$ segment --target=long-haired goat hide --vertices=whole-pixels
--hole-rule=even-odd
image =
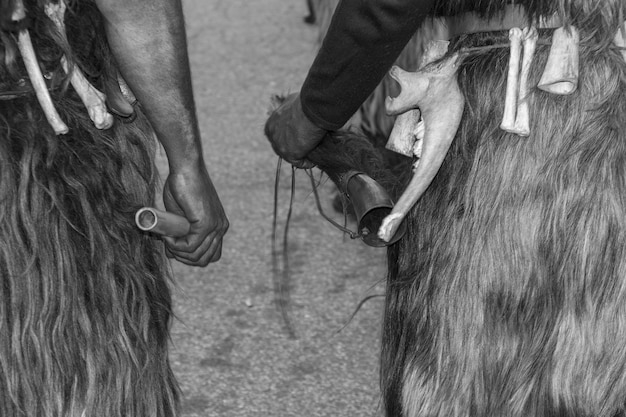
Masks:
[[[167,346],[171,313],[168,269],[161,242],[137,230],[132,219],[137,208],[153,203],[157,175],[153,166],[154,142],[149,125],[137,107],[135,122],[116,120],[110,129],[97,130],[63,70],[63,58],[78,65],[92,84],[102,91],[104,80],[118,77],[104,35],[101,18],[92,0],[70,2],[66,20],[69,45],[47,18],[43,1],[25,0],[28,17],[24,27],[9,18],[20,1],[0,0],[0,119],[0,375],[0,416],[63,417],[99,416],[114,417],[176,416],[179,391],[169,366]],[[68,132],[57,135],[46,118],[30,84],[16,40],[27,27],[54,104]]]
[[[452,41],[449,54],[470,50],[459,65],[457,80],[465,100],[464,113],[453,143],[433,183],[409,213],[405,238],[389,250],[389,269],[381,364],[381,382],[387,416],[592,417],[625,415],[626,393],[626,136],[626,62],[612,41],[624,18],[624,1],[562,1],[526,2],[530,16],[558,16],[580,32],[578,87],[572,95],[554,95],[536,88],[547,62],[553,30],[540,28],[535,57],[528,76],[530,133],[526,138],[500,129],[503,114],[510,48],[475,48],[509,43],[508,31],[464,35]],[[475,9],[487,15],[503,8],[508,1],[452,2],[444,3],[442,14],[450,15]]]

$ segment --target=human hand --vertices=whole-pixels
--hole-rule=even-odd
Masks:
[[[178,238],[164,237],[168,256],[172,257],[185,264],[195,266],[205,266],[220,259],[222,248],[222,239],[228,228],[229,224],[220,200],[204,165],[200,162],[200,166],[185,167],[169,174],[164,186],[163,198],[166,210],[186,217],[190,224],[190,231],[186,236]]]
[[[299,94],[295,93],[286,97],[279,107],[272,112],[265,125],[265,134],[269,140],[276,154],[298,168],[309,168],[313,167],[313,163],[305,159],[306,155],[318,145],[328,131],[319,127],[309,120],[303,112]]]

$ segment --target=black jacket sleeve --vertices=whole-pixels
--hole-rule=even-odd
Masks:
[[[377,86],[422,22],[432,9],[435,0],[341,0],[337,7],[326,36],[303,85],[301,92],[301,100],[304,113],[314,123],[320,127],[329,130],[336,130],[342,127]]]

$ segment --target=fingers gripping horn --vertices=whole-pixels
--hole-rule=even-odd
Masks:
[[[401,92],[396,98],[387,97],[386,104],[387,114],[396,115],[420,107],[424,124],[424,134],[421,157],[417,164],[411,181],[389,215],[384,219],[377,235],[383,240],[388,241],[394,234],[410,210],[429,186],[439,169],[453,140],[461,120],[464,106],[464,97],[458,85],[456,74],[459,61],[459,53],[428,65],[414,73],[405,72],[397,67],[392,68],[390,75],[400,84]]]

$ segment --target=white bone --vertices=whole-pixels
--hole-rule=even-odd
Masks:
[[[424,122],[421,118],[416,127],[415,136],[416,140],[413,147],[413,153],[416,158],[421,158],[422,154],[422,150],[423,140],[425,131]]]
[[[389,138],[385,147],[390,150],[403,155],[410,157],[414,156],[414,150],[417,134],[418,125],[420,121],[421,113],[419,109],[413,109],[398,115],[395,120],[394,125],[390,134]]]
[[[431,63],[444,57],[448,51],[450,42],[445,40],[436,39],[429,42],[426,46],[422,55],[418,69],[419,70],[423,68]]]
[[[519,83],[518,84],[519,76],[520,59],[522,36],[522,30],[518,28],[511,28],[509,31],[510,47],[510,55],[508,69],[505,102],[503,117],[500,128],[506,131],[514,131],[517,106],[517,102]]]
[[[530,89],[528,81],[538,38],[538,33],[535,27],[523,29],[523,55],[521,71],[519,79],[519,93],[517,105],[517,112],[513,132],[521,136],[529,136],[530,132],[530,118],[529,101]]]
[[[26,16],[25,8],[22,0],[16,0],[15,4],[14,5],[14,9],[10,18],[14,21],[19,21],[25,18]]]
[[[66,73],[70,75],[70,82],[86,107],[89,115],[97,129],[109,129],[113,124],[114,118],[108,111],[106,107],[104,94],[91,85],[77,66],[69,63],[66,57],[62,56],[61,62]],[[61,33],[63,37],[66,37],[64,18],[66,7],[64,0],[59,0],[57,4],[51,3],[47,3],[44,8],[46,15],[50,18]]]
[[[398,114],[417,107],[421,110],[424,123],[424,138],[422,142],[422,156],[406,189],[390,213],[383,221],[378,232],[378,237],[387,242],[391,240],[404,218],[431,183],[439,169],[453,140],[461,120],[464,106],[464,97],[458,85],[456,74],[459,55],[456,54],[442,61],[434,63],[415,73],[400,72],[397,67],[392,68],[391,75],[403,87],[400,95],[395,98],[387,97],[386,108],[388,114]]]
[[[419,127],[421,127],[423,135],[423,121],[420,125],[421,112],[416,109],[411,109],[397,116],[394,123],[394,126],[387,141],[386,148],[395,152],[411,157],[416,153],[421,153],[421,142],[418,137]],[[423,54],[419,67],[420,70],[433,62],[442,58],[448,51],[449,41],[435,40],[428,43]],[[396,68],[391,71],[403,72],[400,68]],[[406,88],[411,89],[407,86],[401,86],[402,89]],[[407,78],[402,75],[401,79]]]
[[[21,30],[18,34],[18,47],[31,83],[38,101],[48,122],[57,135],[67,133],[69,130],[67,126],[62,120],[55,108],[48,90],[36,57],[30,35],[27,30]],[[12,20],[17,21],[22,20],[26,15],[24,5],[22,0],[17,0],[15,4],[15,8],[12,15]]]
[[[89,83],[78,67],[74,66],[70,67],[66,57],[62,57],[62,64],[66,72],[71,74],[70,82],[81,99],[87,109],[88,113],[96,128],[101,129],[108,129],[114,124],[114,117],[108,112],[105,101],[105,95]]]
[[[537,88],[553,94],[564,95],[572,94],[577,89],[579,70],[579,34],[577,30],[574,26],[570,26],[568,31],[563,27],[558,28],[553,32],[552,43],[546,65],[543,73]]]
[[[621,53],[623,57],[624,61],[626,61],[626,21],[620,25],[620,27],[617,31],[614,40],[615,45],[621,48]]]

